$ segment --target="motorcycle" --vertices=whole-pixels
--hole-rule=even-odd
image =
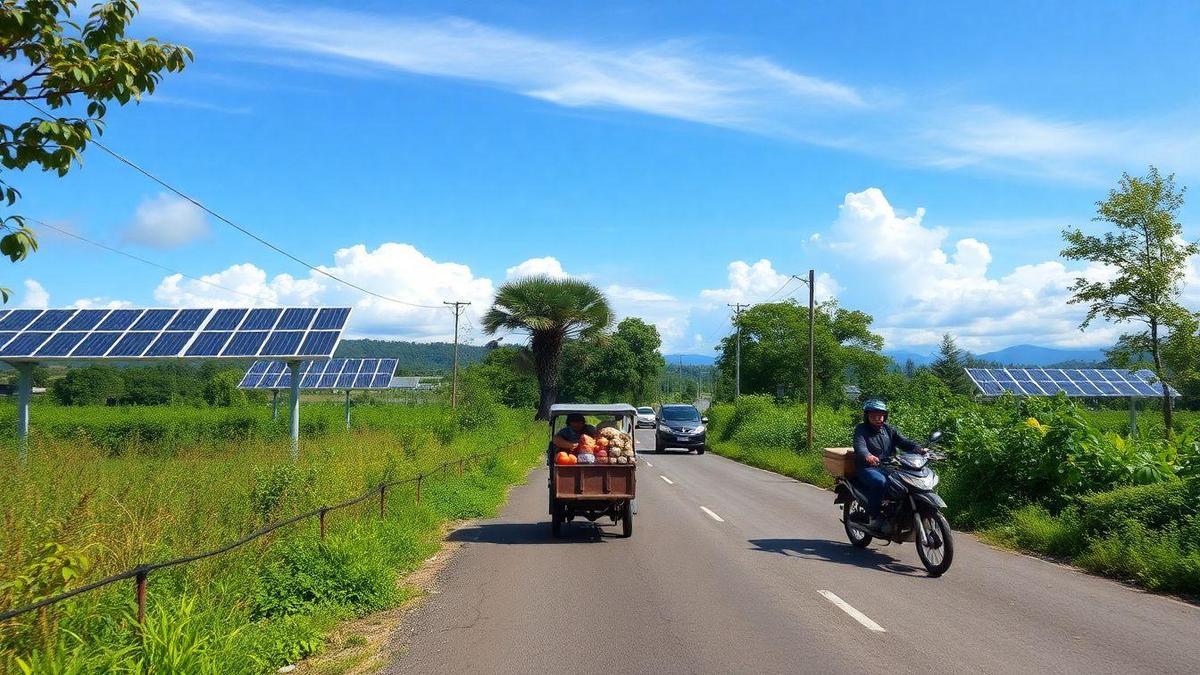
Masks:
[[[954,547],[951,529],[941,510],[947,505],[934,491],[940,479],[929,464],[945,458],[943,454],[934,451],[934,447],[943,434],[935,431],[926,442],[929,453],[899,453],[877,467],[885,472],[887,479],[881,512],[880,527],[872,530],[866,508],[867,500],[865,493],[848,478],[838,477],[835,484],[836,504],[842,505],[844,527],[851,544],[858,548],[864,548],[877,538],[888,544],[914,540],[920,560],[931,577],[939,577],[949,569],[953,558]]]

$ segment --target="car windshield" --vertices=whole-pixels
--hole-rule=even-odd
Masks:
[[[641,414],[653,414],[653,409],[649,407],[642,407],[637,409],[637,412]]]
[[[688,406],[683,406],[679,407],[663,407],[662,414],[663,419],[673,421],[699,421],[700,417],[699,413],[694,407]]]

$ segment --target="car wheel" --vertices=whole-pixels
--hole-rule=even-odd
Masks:
[[[704,455],[707,448],[703,447],[699,447],[696,451],[697,451],[697,455]]]

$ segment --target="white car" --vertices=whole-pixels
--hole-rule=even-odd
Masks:
[[[636,428],[655,428],[657,425],[657,417],[652,407],[637,407]]]

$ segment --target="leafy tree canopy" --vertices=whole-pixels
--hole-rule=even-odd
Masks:
[[[139,6],[134,0],[112,0],[94,5],[82,25],[75,18],[76,0],[51,0],[29,1],[3,0],[0,4],[0,57],[5,63],[0,81],[0,100],[26,103],[29,119],[10,125],[17,112],[13,109],[0,126],[0,168],[18,172],[32,166],[64,176],[79,161],[88,142],[102,131],[107,106],[113,101],[121,106],[153,92],[166,72],[180,72],[193,57],[186,47],[158,42],[155,38],[138,40],[125,37]],[[11,212],[0,215],[0,253],[16,263],[37,249],[37,241],[23,216]],[[12,208],[21,195],[5,173],[0,173],[0,203]],[[81,101],[86,103],[86,114],[47,115],[41,110],[65,110]],[[0,295],[7,302],[9,289],[0,289]]]

